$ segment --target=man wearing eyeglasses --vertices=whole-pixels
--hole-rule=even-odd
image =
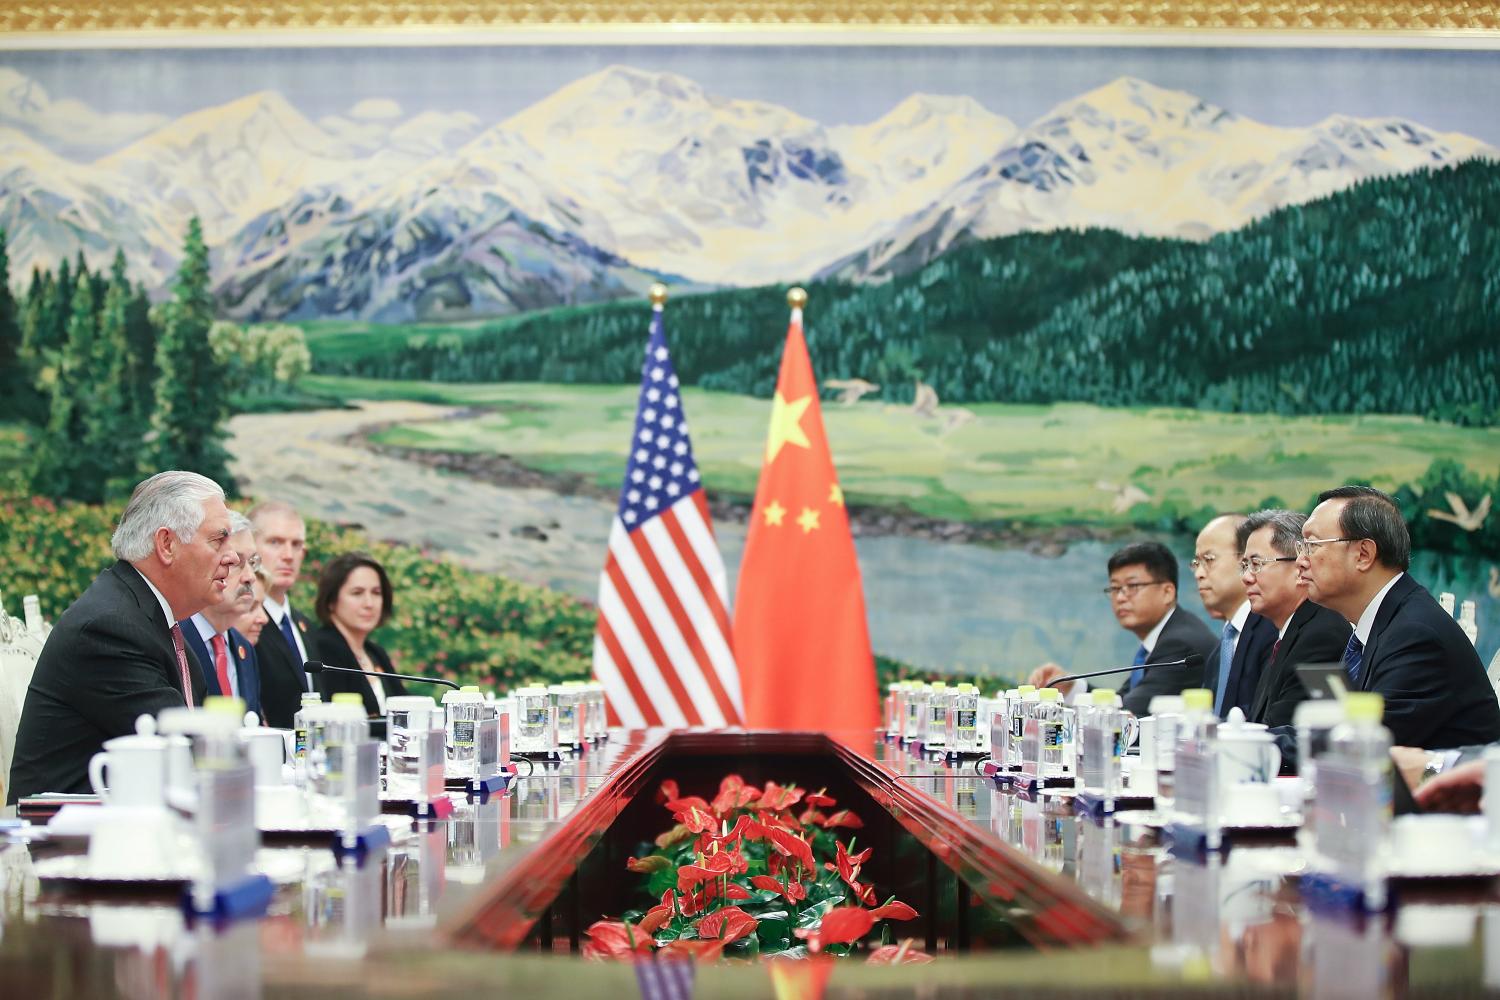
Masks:
[[[1237,541],[1237,529],[1247,519],[1241,514],[1225,514],[1211,519],[1197,535],[1194,557],[1190,563],[1202,602],[1211,617],[1224,622],[1219,640],[1204,664],[1204,686],[1215,692],[1214,709],[1219,718],[1226,718],[1231,708],[1238,707],[1247,714],[1264,665],[1276,637],[1276,631],[1269,621],[1254,612],[1248,599],[1240,568],[1240,548]]]
[[[1304,526],[1297,547],[1299,581],[1305,582],[1310,599],[1342,615],[1353,627],[1343,655],[1351,689],[1377,692],[1385,696],[1385,723],[1397,744],[1434,751],[1500,740],[1500,708],[1476,650],[1453,619],[1409,576],[1410,536],[1397,506],[1389,496],[1370,487],[1346,486],[1324,492]]]
[[[1203,682],[1203,660],[1218,643],[1218,637],[1195,615],[1176,606],[1178,567],[1176,557],[1163,545],[1154,541],[1127,545],[1113,554],[1108,562],[1109,582],[1104,591],[1120,624],[1141,639],[1133,662],[1135,669],[1118,690],[1125,708],[1139,716],[1146,715],[1150,700],[1157,695],[1175,695],[1185,689],[1199,687]],[[1061,666],[1049,663],[1034,670],[1028,682],[1040,687],[1067,673]],[[1151,667],[1193,657],[1192,664]]]
[[[1341,659],[1351,631],[1350,624],[1336,612],[1308,600],[1307,589],[1298,582],[1296,550],[1307,516],[1288,510],[1264,510],[1249,516],[1239,527],[1237,535],[1243,554],[1239,567],[1252,610],[1271,622],[1277,636],[1252,698],[1247,719],[1274,727],[1291,725],[1296,706],[1309,696],[1295,670],[1299,663],[1325,663]]]

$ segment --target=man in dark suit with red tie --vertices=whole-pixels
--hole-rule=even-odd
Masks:
[[[136,717],[166,708],[199,705],[205,692],[189,663],[179,624],[201,609],[225,600],[227,580],[240,559],[228,542],[230,520],[222,489],[209,479],[186,471],[158,473],[135,488],[111,540],[116,559],[59,618],[42,649],[24,702],[9,784],[9,802],[42,792],[89,792],[88,763],[107,739],[134,733]]]
[[[1296,706],[1309,696],[1295,670],[1299,664],[1332,662],[1341,659],[1351,631],[1350,623],[1337,613],[1308,600],[1306,586],[1298,583],[1296,548],[1307,516],[1288,510],[1265,510],[1249,516],[1239,529],[1243,557],[1239,563],[1251,608],[1271,622],[1278,636],[1254,693],[1247,719],[1273,727],[1291,726]]]
[[[1299,577],[1306,582],[1310,599],[1337,612],[1354,626],[1343,655],[1351,689],[1381,693],[1385,702],[1384,722],[1397,745],[1433,750],[1489,743],[1500,739],[1500,707],[1477,652],[1458,625],[1408,573],[1411,539],[1398,507],[1388,495],[1369,487],[1347,486],[1324,492],[1304,526],[1297,549]]]
[[[270,619],[255,647],[260,671],[262,705],[267,725],[279,728],[291,728],[303,694],[316,691],[303,666],[309,658],[306,636],[310,627],[308,620],[291,605],[289,594],[297,582],[306,552],[306,532],[303,520],[294,508],[282,501],[266,501],[252,508],[248,515],[254,527],[257,549],[269,579],[264,606]]]
[[[231,598],[197,613],[183,629],[184,640],[201,673],[207,696],[223,695],[241,698],[248,712],[262,713],[257,659],[253,646],[234,626],[256,603],[255,584],[259,560],[251,524],[244,515],[231,511],[231,528],[230,543],[241,560],[230,580]]]

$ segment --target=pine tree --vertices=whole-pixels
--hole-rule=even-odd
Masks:
[[[151,305],[144,285],[137,285],[126,306],[127,386],[133,412],[142,425],[148,424],[154,410],[155,384],[159,374],[156,361],[156,350],[159,331],[151,316]]]
[[[98,463],[87,447],[87,407],[102,389],[94,383],[97,326],[91,283],[85,280],[77,282],[66,320],[68,340],[58,359],[50,387],[50,410],[46,425],[34,445],[30,480],[33,493],[58,499],[66,498],[96,503],[103,499],[103,484]]]
[[[232,490],[227,464],[227,452],[221,443],[229,410],[224,367],[215,359],[208,336],[213,316],[208,257],[199,220],[195,216],[189,223],[183,257],[174,286],[174,297],[165,310],[165,321],[156,352],[158,370],[152,426],[153,438],[144,452],[143,474],[149,474],[168,469],[196,471]]]
[[[21,391],[24,384],[21,359],[22,334],[16,301],[12,293],[10,282],[7,233],[0,228],[0,417],[11,418],[23,415],[17,410],[21,403]]]
[[[137,478],[146,422],[139,415],[130,383],[131,358],[128,343],[129,312],[134,294],[127,276],[123,252],[117,252],[105,290],[91,364],[92,370],[101,378],[100,391],[89,401],[85,421],[86,447],[100,465],[105,498],[127,495]]]

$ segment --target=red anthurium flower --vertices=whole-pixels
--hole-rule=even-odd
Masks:
[[[691,805],[688,809],[674,814],[685,828],[692,833],[716,833],[719,827],[718,821],[714,815],[705,808]]]
[[[831,871],[837,871],[842,878],[853,886],[858,886],[854,880],[857,876],[860,866],[868,859],[874,848],[868,848],[856,855],[849,855],[844,843],[836,840],[836,863],[824,863],[824,869]]]
[[[805,886],[796,880],[789,879],[785,884],[769,874],[750,877],[751,884],[757,888],[776,891],[790,902],[798,902],[806,899],[807,893]]]
[[[652,854],[638,859],[634,857],[629,858],[627,862],[627,869],[633,872],[648,874],[667,869],[671,866],[671,860],[663,856]]]
[[[652,935],[675,916],[676,908],[675,901],[677,896],[673,890],[668,889],[663,894],[659,905],[648,910],[637,925],[638,929],[644,933]]]
[[[856,906],[834,907],[826,914],[816,929],[796,929],[795,935],[808,940],[809,951],[818,951],[831,944],[850,943],[859,940],[869,933],[875,922],[872,911]]]
[[[772,781],[767,781],[765,788],[758,802],[759,808],[779,811],[789,809],[800,802],[805,794],[803,790],[787,786],[781,786]]]
[[[584,953],[590,957],[624,957],[636,952],[651,952],[655,948],[651,935],[633,926],[627,930],[627,925],[622,922],[601,920],[596,922],[587,929],[586,933],[590,939]]]
[[[740,851],[730,850],[723,850],[705,857],[701,863],[708,870],[721,874],[740,874],[745,872],[749,866],[747,860]]]
[[[913,939],[907,939],[901,943],[882,946],[871,952],[866,964],[888,965],[901,964],[926,964],[934,961],[933,956],[910,946]]]
[[[730,906],[720,909],[702,919],[698,926],[699,939],[720,941],[726,944],[742,938],[756,930],[757,922],[754,917],[737,907]]]
[[[722,872],[709,869],[701,865],[691,864],[679,867],[677,873],[677,888],[681,891],[687,892],[700,883],[721,877]]]
[[[709,803],[700,796],[683,796],[671,800],[665,803],[665,808],[674,813],[682,813],[694,807],[706,812],[711,811]]]
[[[680,798],[680,793],[678,783],[674,780],[666,780],[661,783],[655,797],[657,802],[664,804]]]
[[[817,867],[813,857],[810,844],[802,838],[786,831],[776,830],[768,830],[768,837],[774,849],[782,855],[800,861],[805,871],[815,871]]]
[[[840,827],[857,829],[862,828],[864,824],[857,815],[850,810],[842,809],[828,816],[821,821],[822,826],[829,829]]]
[[[746,785],[742,777],[736,774],[730,774],[721,781],[719,792],[712,804],[715,811],[724,816],[733,810],[743,808],[761,796],[761,791],[753,786]]]
[[[877,919],[908,920],[914,919],[919,915],[910,905],[894,900],[875,908],[871,912]]]
[[[803,825],[822,824],[826,822],[827,817],[815,808],[810,806],[798,816],[798,822]]]
[[[726,834],[712,838],[722,844],[726,844],[738,841],[742,839],[755,840],[763,840],[766,836],[766,827],[752,819],[748,814],[741,814],[734,825]]]
[[[810,806],[823,807],[830,807],[836,804],[836,800],[825,794],[826,789],[821,789],[817,792],[809,793],[804,797],[804,802]]]

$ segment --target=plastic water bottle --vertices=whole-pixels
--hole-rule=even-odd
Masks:
[[[1389,848],[1392,812],[1391,799],[1391,760],[1392,734],[1383,724],[1383,696],[1372,692],[1353,692],[1344,699],[1345,721],[1334,727],[1329,742],[1328,761],[1359,770],[1374,804],[1373,808],[1355,811],[1359,826],[1346,830],[1347,844],[1359,854],[1348,873],[1364,891],[1366,909],[1383,910],[1386,900],[1386,861]]]
[[[1477,645],[1478,633],[1476,615],[1476,602],[1472,600],[1464,600],[1461,605],[1458,621],[1460,627],[1471,643]]]
[[[293,763],[295,784],[300,788],[306,785],[306,761],[308,746],[308,716],[306,711],[308,707],[322,704],[321,694],[314,692],[303,692],[300,697],[300,706],[293,719],[294,743]]]
[[[946,743],[949,754],[953,755],[977,752],[980,748],[978,717],[979,690],[971,683],[960,683],[952,696],[952,704],[948,716]]]
[[[1011,739],[1010,764],[1019,767],[1023,762],[1023,741],[1026,722],[1031,718],[1039,699],[1038,692],[1035,686],[1027,684],[1018,689],[1020,697],[1011,722]]]
[[[903,740],[908,743],[919,743],[923,740],[929,701],[929,688],[924,682],[915,681],[910,683],[906,703],[906,716],[903,726]]]
[[[943,751],[946,746],[948,720],[953,704],[953,690],[949,689],[944,681],[932,682],[929,691],[928,714],[923,742],[925,751]]]
[[[1067,735],[1070,720],[1065,717],[1070,712],[1061,702],[1061,693],[1054,688],[1046,688],[1037,692],[1038,701],[1033,713],[1039,724],[1039,776],[1043,778],[1060,778],[1065,776],[1071,763],[1068,757],[1070,742]]]

